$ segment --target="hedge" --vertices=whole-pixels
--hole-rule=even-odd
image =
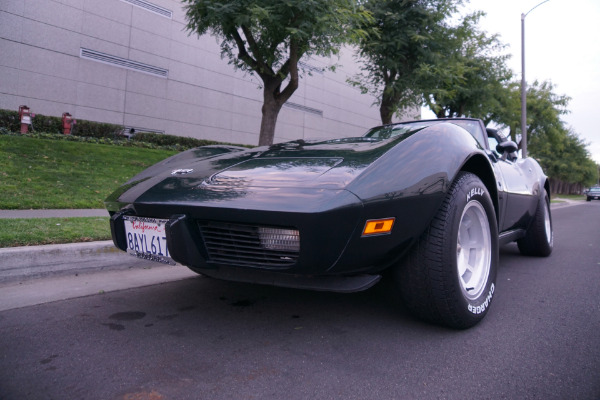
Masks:
[[[78,119],[70,135],[62,135],[62,118],[58,117],[36,114],[31,123],[34,129],[33,136],[51,139],[92,142],[128,146],[171,149],[179,151],[206,145],[229,144],[210,140],[203,140],[172,135],[138,131],[129,139],[121,135],[124,126]],[[0,134],[8,134],[20,132],[20,123],[17,111],[0,109]]]

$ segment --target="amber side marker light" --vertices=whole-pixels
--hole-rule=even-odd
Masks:
[[[395,218],[384,218],[386,219],[368,220],[366,223],[362,235],[363,237],[367,236],[388,234],[391,233],[394,224]]]

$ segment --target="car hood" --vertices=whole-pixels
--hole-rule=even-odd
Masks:
[[[336,140],[315,142],[297,141],[274,146],[248,159],[219,171],[204,179],[202,183],[204,188],[214,186],[223,187],[289,187],[331,189],[342,189],[365,169],[381,156],[391,147],[396,144],[398,140],[390,141],[371,140],[363,138],[351,138]]]
[[[350,138],[322,141],[309,141],[301,140],[241,151],[237,150],[214,156],[194,158],[192,151],[177,155],[152,167],[133,178],[107,198],[106,203],[110,211],[115,211],[125,204],[144,202],[159,203],[163,202],[174,203],[207,202],[240,199],[258,191],[269,192],[286,188],[304,192],[308,190],[328,190],[339,191],[345,188],[358,176],[391,149],[414,133],[410,132],[401,137],[385,140],[365,138]]]

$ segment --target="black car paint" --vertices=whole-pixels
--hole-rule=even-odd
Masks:
[[[192,150],[159,163],[135,177],[106,200],[107,209],[113,214],[111,223],[115,244],[125,251],[121,214],[170,219],[167,238],[172,258],[201,272],[236,267],[213,263],[208,259],[196,221],[216,221],[299,229],[300,233],[300,253],[296,264],[277,272],[304,276],[377,274],[397,260],[425,230],[438,209],[451,183],[461,169],[473,172],[483,180],[494,201],[501,231],[517,232],[508,236],[512,240],[522,234],[531,220],[546,179],[535,161],[497,157],[482,138],[486,129],[477,119],[481,135],[473,135],[450,121],[435,120],[428,126],[412,130],[402,136],[385,140],[354,138],[311,142],[302,140],[247,150],[236,147],[224,148],[220,154],[198,154],[199,150]],[[396,217],[394,229],[389,235],[361,237],[366,220]],[[185,175],[171,175],[177,169],[188,171]],[[260,265],[242,269],[261,270]]]

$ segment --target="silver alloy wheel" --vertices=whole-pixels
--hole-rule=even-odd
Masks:
[[[491,242],[490,225],[485,211],[482,204],[475,200],[468,202],[462,214],[459,226],[457,246],[457,271],[462,292],[465,297],[470,300],[475,300],[482,294],[486,286],[490,272],[491,260],[491,250],[492,246]]]

